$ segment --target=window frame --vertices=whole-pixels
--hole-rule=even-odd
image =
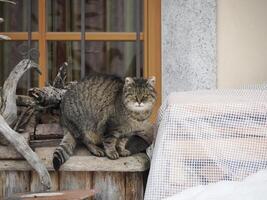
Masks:
[[[161,0],[144,0],[144,30],[140,35],[140,39],[143,43],[144,47],[144,72],[143,70],[144,77],[155,76],[157,81],[156,82],[156,90],[158,95],[158,99],[155,108],[157,111],[161,103]],[[32,41],[38,41],[38,48],[40,56],[39,59],[39,63],[42,74],[39,78],[39,87],[44,87],[47,80],[47,41],[68,41],[81,40],[81,32],[46,32],[46,0],[39,0],[38,3],[38,32],[32,32]],[[88,41],[136,41],[136,32],[86,32],[85,40]],[[28,32],[5,32],[0,34],[4,34],[10,37],[13,41],[21,40],[26,41],[28,38]],[[152,116],[152,120],[154,121],[156,117],[156,112],[154,112]]]

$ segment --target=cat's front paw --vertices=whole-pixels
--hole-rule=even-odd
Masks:
[[[94,147],[96,148],[91,149],[91,153],[94,155],[98,157],[104,157],[105,156],[105,152],[100,148],[98,147]]]
[[[116,150],[112,150],[110,151],[106,151],[106,153],[107,157],[113,160],[118,159],[119,158],[119,154]]]
[[[131,154],[131,152],[130,151],[126,149],[123,149],[118,151],[120,156],[125,157],[132,155]]]

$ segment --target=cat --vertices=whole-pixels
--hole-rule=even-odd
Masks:
[[[143,135],[148,138],[153,138],[153,127],[149,120],[154,105],[156,101],[155,80],[155,76],[148,79],[127,77],[124,80],[115,76],[105,75],[93,75],[75,85],[65,93],[60,106],[61,114],[61,123],[64,133],[64,137],[58,148],[55,151],[53,155],[53,165],[56,170],[72,155],[77,142],[83,143],[92,154],[96,156],[106,156],[111,159],[117,159],[121,156],[128,156],[134,153],[126,148],[129,137],[136,135]],[[135,147],[135,153],[138,148]]]

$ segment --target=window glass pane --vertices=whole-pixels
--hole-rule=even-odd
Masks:
[[[86,75],[96,72],[116,75],[121,77],[130,76],[135,76],[136,69],[135,50],[135,42],[104,42],[86,42],[86,52],[85,59],[86,57],[85,71]],[[63,62],[68,61],[68,72],[67,77],[68,81],[79,80],[81,71],[80,45],[80,41],[49,41],[48,44],[48,78],[50,82],[54,80],[58,69]],[[143,52],[141,58],[141,65],[143,62]]]
[[[22,54],[20,52],[21,46],[22,44],[27,45],[27,42],[19,41],[1,41],[0,44],[0,86],[3,86],[3,84],[6,79],[11,71],[23,58]],[[38,73],[33,70],[31,70],[31,71],[25,74],[24,75],[19,82],[17,92],[19,94],[27,94],[28,81],[27,81],[29,77],[29,81],[30,87],[37,87],[38,85],[38,77],[39,77]],[[38,49],[38,43],[36,42],[32,42],[34,47]],[[33,61],[38,62],[37,58]]]
[[[133,32],[136,30],[135,27],[136,19],[135,0],[86,0],[86,10],[85,21],[86,31],[90,32]],[[81,29],[81,21],[80,1],[74,0],[47,0],[47,16],[48,22],[47,29],[48,31],[63,32],[79,32]],[[141,30],[143,30],[143,7],[143,3],[141,3],[140,13],[141,17]]]
[[[0,18],[4,18],[5,22],[1,23],[0,26],[0,32],[26,32],[27,30],[27,22],[28,24],[27,17],[27,0],[11,0],[17,3],[14,6],[13,4],[0,2]],[[32,22],[32,31],[37,31],[38,29],[38,0],[32,0],[32,18],[31,16]]]

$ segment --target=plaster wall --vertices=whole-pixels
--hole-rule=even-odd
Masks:
[[[200,89],[208,89],[216,87],[216,5],[216,0],[162,0],[162,67],[163,99],[173,91],[182,91]]]
[[[265,82],[267,81],[267,0],[217,0],[217,54],[218,72],[217,76],[219,88],[239,87],[248,84],[255,84]]]

